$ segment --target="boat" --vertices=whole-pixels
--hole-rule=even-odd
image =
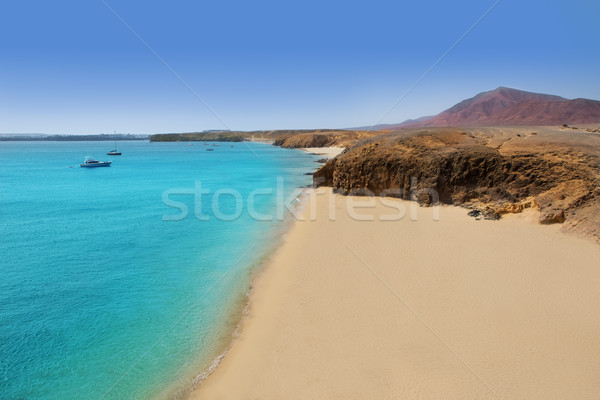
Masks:
[[[213,151],[215,150],[211,148],[207,148],[206,151]]]
[[[112,162],[110,161],[100,161],[87,157],[86,158],[84,162],[85,163],[80,164],[80,167],[86,168],[105,167],[110,167],[110,166]]]
[[[109,151],[107,154],[108,155],[114,155],[112,156],[122,155],[122,153],[117,150],[116,141],[115,142],[115,146],[114,150]]]

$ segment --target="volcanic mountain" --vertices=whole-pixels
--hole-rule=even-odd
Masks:
[[[413,120],[409,120],[400,124],[381,126],[374,129],[392,129],[404,127],[443,126],[505,126],[583,124],[600,122],[600,101],[579,98],[570,100],[558,96],[528,92],[504,87],[500,87],[494,90],[481,93],[469,99],[465,100],[434,116]]]

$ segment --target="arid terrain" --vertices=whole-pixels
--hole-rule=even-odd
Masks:
[[[540,211],[539,222],[543,224],[564,223],[565,228],[600,240],[600,101],[581,99],[569,100],[559,96],[528,92],[504,87],[500,87],[465,100],[434,116],[408,120],[403,123],[346,130],[319,129],[315,130],[281,130],[242,132],[226,131],[152,135],[151,141],[261,141],[288,148],[342,147],[347,150],[327,163],[313,175],[315,184],[329,186],[342,193],[385,195],[414,200],[425,206],[438,202],[464,206],[472,209],[471,215],[477,218],[499,219],[502,214],[520,212],[531,207]]]
[[[465,206],[487,218],[499,218],[501,214],[519,212],[528,208],[537,208],[540,212],[539,223],[565,223],[566,228],[600,238],[600,135],[586,131],[591,129],[571,129],[560,127],[484,127],[478,128],[414,128],[399,130],[358,142],[336,158],[331,160],[315,173],[314,180],[317,185],[331,186],[339,191],[360,194],[386,195],[415,200],[424,205],[430,205],[436,202]]]
[[[278,130],[256,131],[214,131],[183,133],[156,134],[151,136],[151,141],[159,142],[214,141],[234,142],[249,141],[265,142],[286,148],[327,147],[349,147],[358,141],[384,133],[379,131],[354,130],[314,129],[312,130]]]
[[[504,87],[498,87],[497,89],[481,93],[471,98],[465,100],[434,116],[424,117],[413,120],[408,120],[399,124],[377,125],[372,129],[377,130],[385,129],[390,130],[404,127],[447,126],[520,126],[576,124],[600,123],[600,101],[579,98],[571,100],[558,96],[530,92]]]

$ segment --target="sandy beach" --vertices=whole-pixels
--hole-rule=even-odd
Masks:
[[[331,146],[333,147],[320,147],[302,148],[301,150],[305,151],[309,153],[326,156],[324,157],[326,158],[332,158],[342,153],[345,149],[344,147],[337,147]]]
[[[296,222],[278,253],[255,281],[247,317],[243,322],[240,336],[215,372],[193,393],[192,399],[440,399],[597,399],[600,392],[600,246],[559,231],[559,226],[537,226],[534,213],[507,216],[500,221],[478,221],[466,215],[466,209],[449,206],[439,207],[439,221],[434,218],[434,208],[417,208],[407,201],[341,197],[322,187],[311,193],[303,213],[305,220]],[[348,201],[364,205],[374,201],[376,206],[347,212]],[[381,221],[398,215],[398,210],[406,212],[401,220]],[[372,214],[374,221],[361,221]]]

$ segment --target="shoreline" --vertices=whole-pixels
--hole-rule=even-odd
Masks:
[[[315,221],[295,221],[284,241],[254,276],[248,298],[247,314],[240,321],[239,332],[217,368],[191,395],[190,399],[217,398],[299,398],[342,395],[347,398],[381,397],[391,393],[412,399],[415,393],[445,394],[445,399],[476,395],[480,398],[493,398],[488,390],[476,379],[413,318],[405,315],[392,321],[402,335],[386,326],[390,317],[381,314],[381,309],[403,312],[378,282],[369,290],[345,276],[345,263],[357,264],[356,257],[327,247],[336,247],[335,241],[345,240],[365,258],[385,267],[381,276],[397,285],[394,268],[408,269],[404,273],[435,286],[458,303],[458,321],[445,317],[449,300],[425,285],[420,293],[409,287],[403,288],[415,296],[408,301],[445,339],[503,397],[545,398],[567,388],[570,375],[578,372],[590,378],[578,383],[579,398],[588,398],[593,389],[600,390],[600,380],[591,378],[593,373],[600,377],[600,364],[579,352],[587,345],[586,337],[600,332],[598,312],[571,299],[578,317],[587,312],[593,318],[581,333],[586,338],[565,344],[581,358],[567,357],[567,366],[553,365],[569,376],[553,376],[551,353],[569,353],[551,340],[529,348],[529,358],[523,337],[544,338],[544,334],[552,336],[553,325],[560,324],[560,334],[567,337],[578,335],[576,323],[571,330],[563,325],[564,310],[548,308],[540,299],[559,301],[551,292],[541,290],[532,298],[522,289],[533,290],[520,280],[561,291],[559,283],[571,283],[573,289],[563,294],[586,293],[582,301],[600,305],[600,297],[589,291],[591,282],[600,282],[600,272],[589,263],[600,258],[600,250],[596,245],[559,231],[559,227],[534,225],[529,214],[510,215],[501,221],[474,221],[463,208],[442,205],[439,226],[427,221],[406,221],[399,231],[389,222],[349,221],[343,214],[332,224],[321,211],[332,199],[316,198],[314,189],[303,212],[306,216],[317,204],[319,208]],[[439,243],[433,253],[440,257],[449,250],[449,259],[466,258],[471,262],[450,264],[465,274],[456,278],[448,267],[440,268],[428,254],[427,243],[433,239],[427,229],[440,239],[457,228],[466,228],[475,243],[485,239],[507,239],[516,247],[525,236],[531,247],[509,249],[517,254],[504,255],[502,263],[493,263],[493,272],[481,271],[489,251],[480,247],[469,251],[469,243],[458,243],[450,237],[454,249],[447,248],[447,243]],[[404,249],[420,254],[402,254],[431,273],[428,278],[388,256],[377,255],[371,247],[394,251],[384,242],[391,239],[390,232],[409,234],[412,245]],[[587,276],[574,279],[555,258],[565,249],[580,261],[579,267]],[[470,299],[444,286],[444,277],[466,286]],[[348,287],[355,287],[360,297],[370,292],[375,299],[367,299],[367,306],[348,297]],[[535,322],[521,333],[509,316],[532,318]],[[509,335],[508,348],[501,351],[488,343],[502,341],[497,330]],[[510,293],[527,305],[529,300],[543,316],[522,310]],[[521,394],[510,394],[508,381],[523,384]],[[364,321],[351,313],[363,315],[376,330],[353,324]],[[468,311],[472,311],[493,328],[481,327]],[[333,194],[336,212],[347,198]],[[495,301],[507,302],[501,314],[494,310]],[[542,396],[543,389],[528,381],[545,382],[548,395]],[[480,312],[474,298],[495,314]],[[492,296],[479,286],[482,282],[492,285]],[[426,217],[432,209],[418,207],[418,215]],[[368,273],[362,268],[361,279],[372,285]],[[515,356],[520,362],[516,368],[505,353]],[[543,258],[544,267],[536,266],[535,257]],[[471,332],[483,329],[484,340]],[[395,203],[410,207],[410,202],[391,200]],[[555,247],[548,247],[544,240],[550,240]],[[542,253],[554,250],[549,258]],[[425,245],[418,244],[425,234]],[[447,220],[458,226],[447,226]],[[544,271],[551,276],[544,280]],[[578,325],[587,323],[579,318]],[[387,356],[391,351],[397,358]]]
[[[189,385],[183,388],[167,389],[160,394],[157,398],[170,398],[174,395],[176,399],[190,399],[198,389],[218,368],[223,360],[228,354],[243,330],[244,324],[248,316],[255,283],[270,265],[273,259],[281,249],[287,236],[293,228],[295,221],[293,215],[288,214],[280,227],[277,231],[280,235],[281,240],[274,244],[261,260],[250,268],[248,276],[248,289],[244,295],[237,301],[232,302],[230,306],[230,310],[226,312],[226,318],[231,322],[222,329],[224,337],[215,352],[217,354],[208,361],[206,367],[196,374]],[[297,198],[299,200],[296,204],[294,212],[301,214],[307,205],[307,201],[309,197],[308,189],[303,189]]]
[[[321,155],[328,159],[333,158],[342,153],[346,149],[343,147],[338,147],[332,146],[330,147],[318,147],[304,148],[300,148],[300,150],[316,155]]]
[[[285,238],[293,227],[295,222],[294,215],[288,212],[275,230],[272,236],[274,240],[268,247],[264,255],[250,266],[244,279],[247,285],[247,290],[238,294],[229,304],[223,315],[224,321],[218,330],[219,338],[209,353],[213,356],[204,356],[199,358],[198,368],[188,375],[188,380],[179,380],[164,388],[152,398],[157,400],[166,398],[173,399],[188,399],[209,376],[216,371],[222,361],[227,355],[240,334],[250,306],[250,299],[256,279],[260,276],[283,245]],[[306,186],[299,186],[300,191],[296,198],[298,201],[294,203],[293,214],[301,214],[306,204],[308,197]],[[333,156],[337,155],[338,149],[333,147],[334,151],[327,153]],[[292,150],[300,150],[312,154],[311,149],[288,149]],[[256,143],[269,144],[261,141],[252,141]]]

